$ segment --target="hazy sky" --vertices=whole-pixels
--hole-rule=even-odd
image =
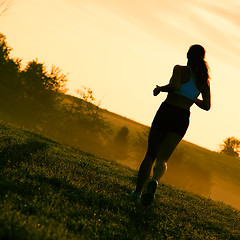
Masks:
[[[191,109],[191,122],[187,133],[183,139],[212,150],[217,150],[220,143],[227,137],[232,136],[240,138],[240,39],[240,0],[177,0],[173,1],[165,0],[12,0],[9,9],[0,18],[0,32],[6,35],[8,44],[13,48],[12,56],[22,58],[24,63],[37,58],[49,67],[53,64],[61,68],[64,73],[69,73],[68,81],[69,94],[75,94],[75,90],[84,85],[92,89],[97,99],[102,101],[100,106],[109,110],[149,126],[159,105],[165,99],[166,94],[162,93],[157,97],[153,97],[152,91],[156,84],[161,85],[167,84],[171,76],[173,66],[177,64],[186,64],[186,53],[190,45],[197,43],[202,44],[207,51],[206,59],[211,69],[212,108],[208,113],[194,106]]]

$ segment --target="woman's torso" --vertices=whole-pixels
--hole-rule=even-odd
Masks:
[[[174,92],[169,92],[165,101],[171,104],[181,108],[188,109],[193,105],[194,101],[200,93],[196,86],[196,80],[194,75],[189,66],[182,66],[181,69],[181,84],[180,89]],[[183,92],[185,91],[186,93]]]

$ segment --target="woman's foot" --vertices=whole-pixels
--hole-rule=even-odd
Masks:
[[[147,187],[147,191],[144,195],[143,193],[141,200],[142,198],[142,203],[144,206],[148,206],[151,205],[154,199],[157,188],[158,182],[155,180],[151,180],[153,181],[150,181]]]
[[[139,202],[141,198],[141,194],[136,193],[136,190],[133,190],[130,194],[130,196],[131,200],[135,202]]]

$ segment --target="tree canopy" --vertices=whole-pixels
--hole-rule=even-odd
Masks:
[[[226,154],[230,156],[239,157],[240,149],[240,140],[235,138],[236,137],[229,137],[224,140],[223,144],[220,145],[221,149],[220,152]]]

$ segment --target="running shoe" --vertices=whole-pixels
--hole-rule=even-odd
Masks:
[[[141,200],[142,198],[142,203],[144,206],[148,206],[151,205],[154,199],[157,188],[158,182],[154,180],[150,181],[147,187],[147,191],[144,195],[143,193]]]
[[[141,195],[136,193],[136,190],[133,190],[130,194],[130,196],[131,200],[135,202],[139,202],[141,198]]]

